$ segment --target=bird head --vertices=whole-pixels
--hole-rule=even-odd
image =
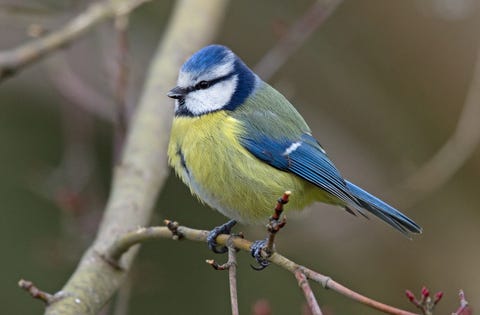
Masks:
[[[176,87],[169,91],[167,95],[176,100],[175,111],[175,115],[180,116],[198,116],[221,110],[233,110],[244,103],[245,99],[254,91],[258,78],[229,48],[219,45],[211,45],[201,49],[191,56],[183,65],[180,70]]]

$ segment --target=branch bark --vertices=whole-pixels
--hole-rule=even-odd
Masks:
[[[170,87],[174,86],[179,68],[188,55],[211,41],[221,20],[228,1],[220,0],[182,0],[177,3],[165,35],[152,61],[150,70],[138,108],[131,125],[120,164],[115,170],[110,196],[96,239],[91,247],[87,250],[73,274],[61,291],[57,293],[55,302],[47,307],[45,314],[49,315],[60,314],[64,315],[75,314],[96,314],[123,282],[136,254],[138,247],[130,250],[121,259],[121,268],[117,268],[104,259],[104,254],[112,245],[118,237],[139,226],[146,225],[150,220],[153,205],[159,190],[168,173],[166,165],[166,149],[173,107],[167,103],[166,93]]]

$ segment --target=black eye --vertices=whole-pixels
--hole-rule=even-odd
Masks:
[[[195,89],[199,90],[203,89],[207,89],[210,85],[211,84],[207,81],[201,81],[195,85]]]

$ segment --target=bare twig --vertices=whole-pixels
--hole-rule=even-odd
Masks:
[[[11,50],[0,52],[0,81],[9,77],[26,66],[38,60],[53,51],[66,46],[79,37],[83,35],[99,23],[106,20],[117,16],[126,14],[145,2],[150,0],[104,0],[90,5],[87,9],[58,30],[50,33],[47,35],[31,41]]]
[[[269,259],[269,261],[293,273],[299,270],[309,279],[322,285],[324,288],[332,290],[353,300],[373,308],[389,314],[400,315],[416,315],[416,314],[387,305],[362,295],[340,284],[329,277],[321,274],[306,267],[300,265],[290,260],[277,252],[274,252]],[[106,252],[106,259],[114,262],[118,262],[121,256],[133,245],[150,240],[167,238],[166,239],[172,238],[173,234],[168,227],[145,227],[125,234],[110,246]],[[183,239],[193,241],[206,242],[209,231],[192,229],[184,226],[178,226],[177,232],[181,234]],[[249,252],[252,242],[241,237],[233,237],[230,235],[220,234],[216,240],[219,245],[226,245],[230,238],[234,247],[241,250]]]
[[[232,315],[239,315],[238,299],[237,288],[237,270],[236,249],[231,244],[226,246],[228,246],[228,261],[229,267],[228,269],[229,273],[230,295],[231,299],[231,303]]]
[[[302,290],[306,299],[309,308],[312,315],[322,315],[322,312],[315,297],[311,288],[305,275],[300,268],[294,272],[294,274],[297,280],[299,286]]]
[[[480,48],[479,48],[470,84],[464,104],[454,132],[438,151],[412,175],[404,182],[400,188],[401,195],[397,191],[395,194],[399,200],[407,200],[411,203],[426,196],[444,185],[460,168],[472,155],[478,147],[480,142],[480,123],[478,123],[478,117],[480,117]]]
[[[33,283],[33,282],[22,279],[18,282],[19,287],[23,289],[29,293],[33,298],[38,299],[42,301],[47,305],[51,303],[54,301],[54,296],[37,288]]]
[[[317,28],[324,23],[342,1],[343,0],[326,0],[322,1],[316,0],[314,3],[304,14],[288,31],[277,43],[274,47],[269,50],[257,64],[254,68],[256,73],[264,80],[267,81],[281,68],[292,54],[295,53]]]
[[[274,214],[269,218],[269,222],[267,226],[268,235],[266,240],[259,240],[255,242],[252,246],[252,250],[251,254],[255,258],[259,265],[258,266],[250,265],[255,270],[260,271],[268,267],[269,263],[268,258],[272,255],[274,251],[275,239],[276,235],[286,224],[286,219],[284,215],[283,219],[281,216],[283,212],[283,206],[288,203],[291,192],[286,190],[283,195],[277,201],[277,203],[274,209]]]
[[[267,227],[269,234],[267,239],[267,243],[265,249],[267,255],[269,256],[274,250],[274,245],[276,233],[280,231],[284,227],[286,223],[286,218],[281,216],[283,212],[284,205],[288,203],[291,192],[289,191],[285,191],[281,198],[277,199],[277,204],[274,210],[274,214],[270,218]]]
[[[216,270],[229,270],[229,282],[231,302],[232,315],[239,315],[237,285],[236,271],[237,269],[236,250],[232,243],[231,238],[227,241],[228,255],[228,260],[225,264],[219,265],[213,260],[205,260],[210,265]]]

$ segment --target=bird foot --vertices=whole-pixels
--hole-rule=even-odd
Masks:
[[[266,240],[258,240],[253,242],[250,248],[250,250],[252,257],[254,257],[258,264],[258,266],[250,265],[254,270],[259,271],[260,271],[264,269],[269,266],[270,263],[268,259],[271,255],[267,250],[268,239],[264,239]]]
[[[218,254],[226,253],[229,249],[225,246],[219,247],[216,241],[217,236],[221,234],[230,234],[231,230],[233,227],[237,222],[236,220],[230,220],[224,224],[216,227],[210,231],[207,237],[207,242],[209,249]]]

